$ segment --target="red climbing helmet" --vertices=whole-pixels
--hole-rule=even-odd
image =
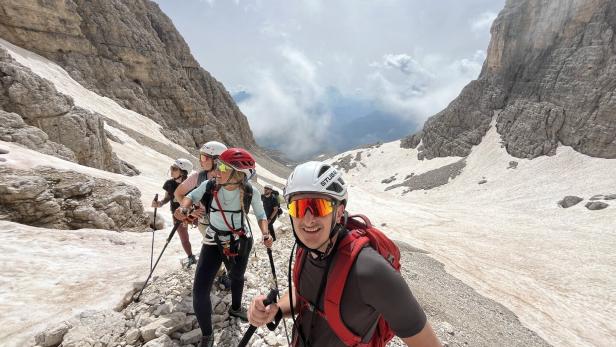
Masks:
[[[256,173],[256,163],[253,157],[249,152],[242,148],[230,148],[221,153],[218,159],[221,162],[230,166],[235,170],[245,173],[247,179],[252,178]]]

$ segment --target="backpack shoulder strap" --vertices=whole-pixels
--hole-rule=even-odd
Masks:
[[[244,211],[248,212],[250,208],[253,194],[253,189],[252,184],[248,183],[243,186],[244,188],[243,206]]]
[[[303,264],[303,256],[304,258],[306,252],[305,251],[302,247],[298,247],[296,251],[295,258],[295,263],[293,267],[293,284],[296,289],[297,293],[299,290],[299,276],[300,276]]]
[[[361,337],[354,334],[345,324],[342,319],[340,306],[344,289],[351,269],[361,250],[369,243],[369,239],[355,230],[347,234],[345,238],[341,241],[337,249],[336,259],[331,270],[325,290],[324,303],[324,313],[328,323],[339,339],[349,346],[361,345]]]
[[[197,180],[197,186],[198,186],[203,182],[209,179],[207,177],[208,172],[204,170],[203,170],[199,172]]]
[[[215,187],[215,181],[213,178],[212,180],[208,180],[206,184],[206,190],[201,200],[201,201],[205,208],[205,213],[209,215],[211,208],[211,203],[213,198],[213,194]]]

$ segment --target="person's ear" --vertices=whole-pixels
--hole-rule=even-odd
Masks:
[[[336,209],[336,213],[337,223],[341,223],[342,219],[344,216],[345,207],[344,204],[341,203],[337,205]]]

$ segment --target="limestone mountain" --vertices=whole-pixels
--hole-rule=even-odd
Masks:
[[[222,84],[201,67],[191,54],[188,46],[169,19],[154,2],[147,0],[54,0],[47,1],[23,0],[2,0],[0,4],[0,37],[16,45],[39,54],[63,67],[73,79],[92,91],[112,99],[124,107],[149,117],[161,125],[166,136],[173,141],[187,148],[195,149],[206,141],[216,139],[232,145],[250,148],[256,147],[248,122]]]
[[[499,134],[509,154],[522,158],[531,158],[554,153],[559,144],[570,146],[577,151],[595,157],[616,158],[616,51],[616,2],[608,0],[509,0],[491,27],[492,37],[480,76],[465,87],[459,96],[444,109],[426,122],[422,131],[403,140],[401,146],[416,148],[421,142],[419,158],[469,155],[472,146],[480,143],[495,115]]]

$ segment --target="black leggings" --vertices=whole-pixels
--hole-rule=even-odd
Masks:
[[[193,306],[197,320],[204,336],[212,334],[212,321],[211,317],[213,309],[211,305],[210,294],[216,274],[218,271],[222,262],[222,256],[217,246],[204,244],[202,247],[195,274],[193,290]],[[247,245],[247,248],[243,256],[236,256],[229,275],[231,279],[232,303],[232,309],[240,309],[244,285],[244,275],[252,246],[252,237]]]

